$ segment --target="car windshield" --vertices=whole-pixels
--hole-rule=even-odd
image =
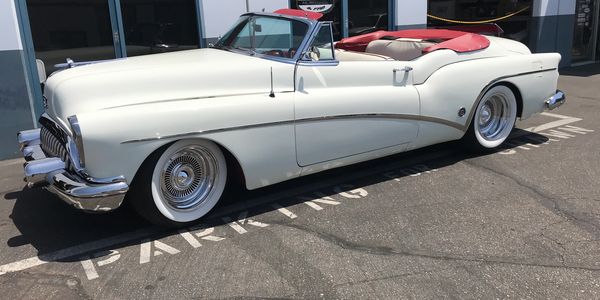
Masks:
[[[270,56],[289,58],[293,58],[305,37],[308,31],[309,25],[303,22],[295,20],[275,17],[250,15],[252,16],[244,16],[235,24],[231,30],[227,33],[215,44],[214,48],[226,50],[241,50],[253,55],[258,53]]]

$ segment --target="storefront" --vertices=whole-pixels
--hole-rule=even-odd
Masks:
[[[339,0],[81,0],[8,0],[0,2],[0,22],[3,28],[0,41],[0,62],[4,63],[0,75],[0,116],[4,116],[0,125],[0,158],[13,157],[19,153],[12,132],[34,126],[43,109],[35,59],[43,60],[47,75],[56,70],[55,65],[69,58],[75,61],[90,61],[112,59],[205,47],[216,41],[242,13],[254,11],[270,12],[280,8],[288,7],[325,13],[324,20],[332,21],[336,39],[381,30],[394,30],[429,27],[481,31],[521,41],[530,47],[533,52],[559,52],[563,55],[562,66],[598,60],[598,30],[599,0]]]

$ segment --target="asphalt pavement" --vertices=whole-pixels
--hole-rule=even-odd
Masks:
[[[454,142],[435,146],[310,176],[254,191],[240,191],[224,201],[201,224],[181,231],[151,226],[126,207],[109,214],[87,214],[74,210],[44,190],[26,188],[22,180],[22,160],[0,161],[0,299],[147,299],[183,298],[220,299],[290,298],[294,299],[503,298],[600,298],[600,64],[562,69],[559,88],[566,92],[569,101],[560,108],[517,123],[518,128],[504,148],[495,153],[476,155],[466,153]]]

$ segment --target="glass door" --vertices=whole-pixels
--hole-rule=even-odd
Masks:
[[[577,0],[576,6],[575,24],[573,46],[573,62],[594,61],[596,58],[596,53],[598,34],[598,24],[599,4],[597,0]]]
[[[388,0],[348,0],[349,36],[353,36],[365,34],[381,30],[388,30],[388,8],[389,10]]]
[[[35,54],[36,58],[43,61],[48,75],[57,69],[53,66],[65,62],[68,57],[75,61],[90,61],[110,59],[116,58],[115,43],[119,38],[113,34],[108,0],[27,0],[26,2]]]
[[[195,0],[120,0],[121,9],[124,31],[127,56],[133,56],[167,52],[197,48],[199,45],[199,38],[197,20],[195,5]]]

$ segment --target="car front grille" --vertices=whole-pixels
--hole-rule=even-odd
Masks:
[[[68,158],[68,153],[66,147],[67,140],[66,135],[58,126],[51,121],[41,117],[40,122],[42,126],[40,130],[40,134],[41,148],[48,157],[58,157],[66,163]]]

